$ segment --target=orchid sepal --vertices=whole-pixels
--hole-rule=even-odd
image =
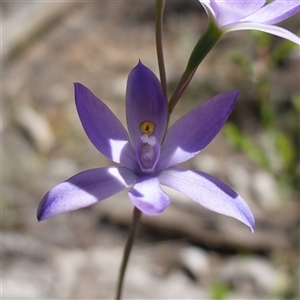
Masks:
[[[300,46],[300,39],[298,36],[291,32],[281,27],[273,25],[263,24],[258,23],[254,22],[238,22],[240,23],[232,24],[223,27],[223,31],[226,32],[238,31],[243,30],[256,30],[275,35],[276,36],[283,38],[292,42]]]

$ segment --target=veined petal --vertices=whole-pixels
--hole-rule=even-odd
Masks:
[[[242,222],[248,226],[253,233],[254,229],[255,221],[250,209],[244,200],[230,188],[222,182],[212,176],[202,172],[175,167],[168,168],[170,169],[165,170],[158,175],[159,182],[176,190],[208,209],[215,212],[232,217]]]
[[[38,208],[37,217],[39,221],[49,218],[62,213],[75,210],[89,206],[101,200],[105,199],[130,186],[135,183],[137,176],[130,170],[125,167],[109,167],[107,168],[100,168],[88,170],[80,173],[59,184],[48,192],[41,201]]]
[[[138,168],[135,158],[135,154],[130,142],[128,134],[124,127],[119,120],[103,102],[99,99],[88,89],[83,85],[79,83],[74,83],[75,91],[75,98],[77,110],[81,121],[85,131],[90,140],[99,151],[108,158],[117,163],[120,163],[134,170]]]
[[[226,31],[250,30],[257,30],[272,34],[283,38],[291,41],[297,44],[298,45],[300,45],[300,38],[296,35],[289,31],[280,27],[273,25],[262,24],[254,22],[242,22],[238,23],[232,24],[223,28]]]
[[[257,0],[253,1],[245,0],[223,0],[221,1],[217,0],[210,0],[210,6],[215,13],[216,18],[218,26],[221,27],[228,24],[238,21],[252,14],[258,10],[263,6],[266,1],[264,0]],[[200,0],[201,4],[206,4],[202,1]]]
[[[139,62],[137,66],[130,73],[128,78],[126,94],[126,110],[127,124],[132,143],[135,146],[138,139],[143,133],[140,129],[140,124],[144,121],[152,121],[155,125],[155,130],[153,134],[157,138],[160,143],[165,133],[167,122],[167,101],[162,90],[161,85],[159,81],[152,71]]]
[[[170,204],[170,199],[168,195],[163,192],[159,185],[159,182],[156,176],[150,175],[142,175],[138,178],[137,182],[132,189],[130,189],[128,193],[130,198],[135,206],[144,213],[148,215],[155,215],[160,213]]]
[[[290,17],[300,11],[300,4],[299,0],[294,0],[286,1],[280,0],[276,0],[268,4],[253,14],[241,20],[241,22],[254,22],[268,24],[275,24],[280,22]]]
[[[173,165],[186,161],[197,154],[209,144],[218,133],[229,116],[233,108],[238,95],[240,91],[234,91],[222,94],[221,94],[197,106],[192,110],[178,120],[168,131],[161,149],[160,159],[155,170],[161,170]]]

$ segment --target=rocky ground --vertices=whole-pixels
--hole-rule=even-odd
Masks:
[[[63,215],[38,223],[36,219],[36,209],[41,198],[53,186],[82,170],[112,164],[94,148],[85,135],[76,112],[73,97],[73,82],[82,82],[102,99],[125,125],[124,99],[127,75],[140,59],[158,75],[154,39],[154,2],[107,1],[85,2],[22,2],[2,2],[2,142],[2,299],[112,299],[132,211],[132,205],[125,191],[91,207]],[[290,188],[282,189],[273,174],[255,164],[241,152],[231,146],[221,133],[203,152],[185,165],[209,173],[225,181],[246,199],[255,216],[257,224],[255,234],[250,234],[246,226],[236,221],[205,210],[186,198],[169,190],[173,202],[162,215],[154,217],[143,216],[126,277],[123,299],[299,299],[299,262],[298,258],[299,224],[299,204],[296,190]],[[175,110],[171,122],[197,104],[217,94],[234,89],[241,89],[241,97],[231,120],[255,135],[260,126],[253,108],[255,84],[229,60],[233,48],[254,57],[254,39],[249,32],[236,32],[225,36],[200,67],[191,86]],[[207,18],[198,1],[167,1],[165,20],[165,58],[170,89],[175,85],[183,69],[190,51],[207,24]],[[294,49],[285,59],[283,68],[275,70],[272,78],[273,92],[277,100],[285,105],[299,90],[299,49]],[[299,29],[299,18],[295,17],[285,23],[286,28]],[[260,61],[255,60],[256,68],[261,68]],[[275,39],[274,44],[279,46],[281,39]]]

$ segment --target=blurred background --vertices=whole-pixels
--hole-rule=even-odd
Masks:
[[[87,86],[125,123],[125,93],[127,76],[139,59],[158,75],[154,35],[154,1],[22,2],[1,2],[2,14],[2,187],[2,299],[113,299],[124,246],[131,220],[133,206],[125,191],[91,207],[61,215],[39,223],[36,219],[36,208],[46,192],[60,182],[83,170],[112,164],[93,147],[84,132],[74,105],[73,82],[79,82]],[[226,34],[203,62],[174,112],[170,124],[193,107],[217,94],[237,89],[241,91],[237,104],[228,122],[216,139],[203,151],[184,166],[210,173],[228,184],[247,201],[256,218],[256,230],[252,235],[246,226],[233,219],[208,211],[179,194],[166,189],[173,202],[160,216],[143,216],[125,278],[124,299],[299,299],[299,83],[299,47],[285,40],[258,32],[240,31]],[[198,1],[167,1],[165,12],[164,45],[167,74],[170,92],[174,88],[184,68],[190,53],[208,23],[207,16]],[[281,25],[299,35],[299,14]]]

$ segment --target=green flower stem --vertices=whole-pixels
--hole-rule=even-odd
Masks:
[[[161,85],[167,100],[167,84],[165,67],[164,62],[163,47],[162,43],[163,37],[162,27],[163,29],[163,17],[165,2],[165,0],[156,0],[156,15],[155,26],[156,46],[158,64],[160,76]]]
[[[188,62],[186,68],[181,77],[170,99],[169,104],[169,115],[172,111],[183,93],[187,87],[198,67],[203,60],[206,56],[217,43],[220,39],[224,33],[223,31],[218,28],[214,22],[210,22],[210,23],[206,30],[200,38],[194,48],[192,52]]]
[[[122,263],[119,275],[117,290],[116,300],[120,300],[121,298],[122,289],[124,277],[126,269],[130,254],[133,244],[135,238],[135,234],[138,226],[139,221],[141,217],[141,211],[135,207],[134,208],[133,213],[133,217],[132,222],[127,240],[124,251]]]

